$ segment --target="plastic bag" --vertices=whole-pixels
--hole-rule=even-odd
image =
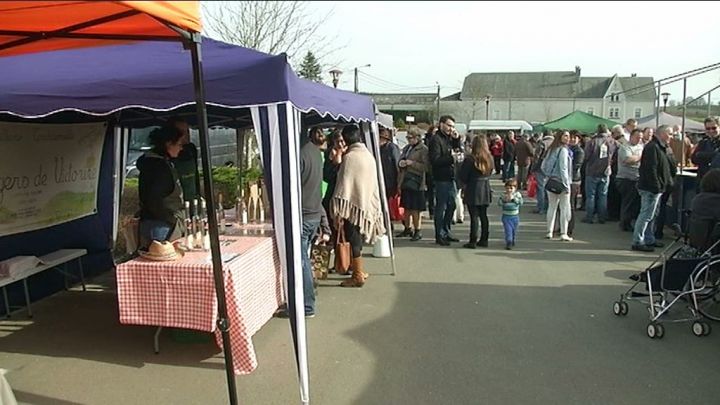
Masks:
[[[400,197],[401,196],[397,195],[389,198],[389,208],[391,221],[402,221],[404,217],[404,209],[400,205]]]
[[[531,198],[535,198],[537,194],[537,182],[534,176],[530,175],[528,178],[527,196]]]

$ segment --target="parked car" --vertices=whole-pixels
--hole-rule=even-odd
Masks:
[[[210,128],[209,132],[210,146],[210,153],[213,166],[221,166],[229,162],[235,163],[237,159],[236,150],[236,137],[234,129],[222,128]],[[126,178],[138,177],[139,172],[136,166],[137,159],[147,151],[151,149],[148,137],[151,131],[157,127],[149,127],[131,130],[126,163]],[[198,134],[197,130],[191,128],[191,141],[199,147]]]

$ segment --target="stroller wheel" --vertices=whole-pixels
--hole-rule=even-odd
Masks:
[[[618,301],[617,301],[613,303],[613,311],[614,315],[619,316],[623,315],[622,314],[622,302]]]
[[[621,303],[620,301],[621,309],[621,315],[625,316],[626,315],[627,315],[629,311],[629,307],[627,303],[627,302],[622,301]]]
[[[662,339],[664,336],[664,326],[661,324],[656,324],[656,329],[657,339]]]
[[[692,331],[695,336],[700,337],[709,335],[711,331],[710,325],[709,324],[704,322],[697,321],[692,324]]]
[[[646,332],[647,332],[648,337],[652,338],[650,339],[656,339],[654,338],[661,339],[664,335],[664,327],[660,324],[652,322],[648,324]]]

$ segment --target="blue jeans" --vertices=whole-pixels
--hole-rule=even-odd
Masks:
[[[639,192],[641,203],[640,211],[635,223],[633,237],[633,245],[654,245],[656,241],[654,235],[654,221],[658,213],[658,210],[662,193],[658,193],[656,194],[648,191],[639,190]]]
[[[514,160],[511,160],[507,161],[503,161],[503,180],[507,180],[511,179],[515,177],[515,162]],[[519,184],[518,187],[520,186]]]
[[[516,236],[516,232],[519,225],[519,215],[502,215],[502,221],[504,230],[505,240],[506,244],[514,244]]]
[[[546,213],[548,206],[547,192],[544,187],[546,178],[542,172],[539,171],[534,174],[537,184],[537,191],[536,195],[537,205],[537,209],[539,213],[544,214]]]
[[[609,176],[596,177],[592,176],[586,176],[585,182],[586,204],[586,221],[592,221],[597,210],[598,220],[602,221],[606,221],[608,217],[607,208],[607,199],[609,187]]]
[[[301,255],[303,275],[303,290],[305,309],[305,314],[311,314],[315,312],[315,294],[313,282],[312,264],[310,260],[309,253],[312,244],[312,240],[320,224],[320,219],[314,220],[303,220],[302,226]]]
[[[158,220],[144,219],[139,222],[139,232],[142,237],[141,239],[145,239],[151,242],[154,240],[161,241],[166,241],[170,235],[171,227],[169,224],[164,221]],[[147,248],[147,246],[141,246],[141,248]]]
[[[455,198],[457,194],[456,186],[454,181],[435,181],[435,185],[436,203],[434,213],[435,239],[438,240],[446,238],[451,236],[450,231],[451,224],[456,207]]]

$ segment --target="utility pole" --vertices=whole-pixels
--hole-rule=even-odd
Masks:
[[[358,67],[354,68],[354,92],[357,93],[358,93]]]
[[[660,106],[661,88],[661,84],[662,83],[658,82],[657,90],[656,105],[656,124],[655,128],[659,127],[659,120]],[[685,102],[683,97],[683,99],[683,106]]]
[[[440,116],[440,86],[438,82],[437,84],[437,116],[436,120],[440,121],[439,120]]]
[[[708,101],[707,108],[708,106],[707,113],[707,117],[709,117],[712,115],[711,112],[711,105],[712,107],[711,98],[711,92],[712,91],[708,92]]]

